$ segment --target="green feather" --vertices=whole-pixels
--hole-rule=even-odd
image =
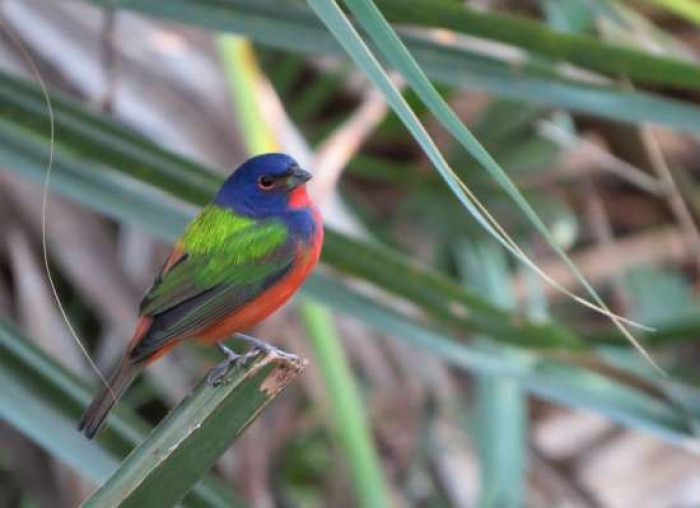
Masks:
[[[221,276],[227,273],[237,278],[244,277],[258,278],[266,274],[253,269],[255,262],[271,254],[288,239],[288,231],[284,224],[277,220],[257,220],[236,215],[232,211],[211,205],[205,208],[195,220],[189,225],[182,238],[182,245],[186,253],[193,258],[202,256],[208,262],[200,264],[197,269],[189,272],[196,278],[197,283],[207,286],[213,283],[222,283]],[[230,268],[246,266],[250,273],[237,273]],[[225,282],[236,283],[246,282],[239,279]]]
[[[187,228],[182,238],[182,245],[188,254],[229,253],[237,256],[240,262],[256,259],[267,254],[286,240],[288,235],[287,229],[283,223],[277,220],[258,220],[237,215],[230,210],[211,205],[204,209]]]
[[[187,228],[181,240],[182,247],[187,260],[176,265],[157,279],[155,284],[147,293],[142,304],[141,312],[147,314],[160,312],[201,292],[218,285],[242,286],[256,284],[289,265],[293,258],[293,251],[285,246],[289,238],[287,227],[280,220],[270,219],[258,220],[236,215],[229,210],[210,205],[204,209]]]

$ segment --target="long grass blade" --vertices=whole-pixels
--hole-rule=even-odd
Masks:
[[[476,446],[479,451],[480,479],[479,506],[483,508],[515,507],[524,505],[525,475],[527,458],[528,410],[527,396],[518,380],[491,374],[481,374],[476,379],[475,392]],[[509,282],[510,278],[505,252],[496,245],[483,239],[477,239],[472,241],[456,242],[455,254],[462,278],[496,303],[509,308],[514,304]],[[519,353],[515,351],[503,351],[504,355],[516,358]]]
[[[626,328],[623,324],[635,324],[612,313],[600,297],[563,250],[552,237],[546,226],[498,164],[461,122],[438,93],[390,26],[370,0],[347,0],[347,4],[387,58],[400,70],[412,87],[444,126],[482,165],[512,198],[551,247],[564,262],[594,300],[594,304],[572,293],[539,269],[510,237],[468,188],[447,164],[422,126],[398,91],[393,85],[347,19],[333,2],[323,3],[323,10],[317,1],[310,1],[324,21],[333,26],[333,33],[346,48],[374,82],[381,87],[386,96],[387,90],[392,92],[389,101],[396,112],[403,111],[402,118],[407,126],[412,123],[417,131],[414,135],[445,180],[468,210],[484,229],[526,265],[533,269],[548,283],[584,306],[608,316],[623,334],[657,371],[665,373],[646,350]]]
[[[494,55],[488,55],[463,46],[428,38],[409,32],[401,33],[414,55],[427,74],[438,82],[472,90],[484,90],[495,95],[582,112],[616,120],[630,122],[645,121],[654,122],[690,132],[697,132],[700,124],[700,108],[688,101],[674,100],[654,93],[625,90],[612,85],[562,75],[556,66],[540,63],[534,65],[526,61],[510,61]],[[138,2],[119,3],[119,7],[170,20],[243,35],[254,41],[284,50],[313,54],[345,55],[343,49],[317,19],[303,4],[279,0],[228,0],[224,3],[217,0],[168,0],[143,0]],[[113,0],[90,0],[95,4],[108,7],[115,6]]]
[[[361,400],[358,387],[355,382],[332,319],[332,315],[326,307],[314,302],[305,302],[300,308],[302,317],[308,331],[311,345],[327,391],[333,425],[348,461],[356,492],[358,505],[379,508],[391,505],[377,451],[374,447],[370,429],[365,416],[364,405]]]
[[[467,4],[452,2],[436,2],[432,0],[413,0],[409,3],[399,0],[376,0],[375,3],[391,23],[410,23],[422,26],[443,28],[511,45],[531,51],[534,55],[554,61],[567,61],[586,69],[602,73],[614,78],[623,76],[640,83],[662,83],[684,87],[698,88],[700,84],[700,66],[693,62],[666,57],[658,57],[635,49],[612,44],[584,35],[554,30],[539,22],[502,12],[480,12]],[[699,10],[696,3],[694,10],[687,7],[689,0],[646,0],[670,7],[672,3],[685,15],[698,15]],[[679,5],[685,2],[685,11]]]

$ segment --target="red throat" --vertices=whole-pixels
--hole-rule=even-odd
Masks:
[[[289,195],[289,207],[295,209],[308,207],[311,203],[307,193],[305,185],[301,185],[293,190]]]

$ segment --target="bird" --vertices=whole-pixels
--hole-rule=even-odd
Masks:
[[[306,185],[312,176],[291,157],[281,153],[267,153],[250,158],[230,174],[208,205],[204,207],[186,228],[141,301],[135,331],[119,364],[79,421],[78,429],[90,440],[99,432],[109,412],[144,368],[182,342],[193,341],[216,346],[225,354],[225,360],[210,372],[209,381],[219,385],[223,373],[242,357],[221,344],[222,340],[234,336],[252,343],[257,349],[271,346],[242,333],[263,320],[287,302],[300,287],[318,262],[323,242],[323,229],[321,215],[308,196]]]

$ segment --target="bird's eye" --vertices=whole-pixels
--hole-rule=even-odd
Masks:
[[[258,187],[264,190],[268,190],[271,189],[274,183],[274,180],[272,176],[268,175],[261,175],[258,180]]]

